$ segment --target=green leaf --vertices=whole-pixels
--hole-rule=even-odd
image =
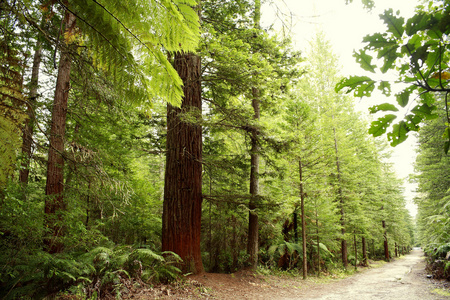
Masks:
[[[374,136],[375,137],[380,136],[385,133],[387,129],[396,117],[396,116],[392,114],[389,114],[382,117],[378,118],[378,120],[371,123],[371,126],[368,132]]]
[[[354,90],[355,97],[361,97],[365,96],[367,97],[371,96],[371,94],[375,87],[375,81],[366,76],[351,76],[343,79],[337,84],[335,88],[336,92],[346,88],[345,93],[349,93]]]
[[[409,130],[414,131],[418,131],[419,129],[419,125],[423,118],[417,115],[410,115],[412,114],[405,116],[406,124]]]
[[[398,124],[394,124],[392,132],[388,133],[388,140],[391,141],[390,145],[394,147],[397,145],[401,143],[406,140],[407,136],[407,134],[409,131],[408,127],[405,122],[405,121],[401,120]]]
[[[406,21],[405,29],[408,36],[411,36],[419,31],[422,31],[430,27],[429,21],[430,21],[429,15],[428,15],[423,12],[419,12],[412,17]]]
[[[429,106],[428,104],[424,103],[425,104],[420,104],[414,107],[411,111],[412,112],[416,115],[417,115],[423,118],[423,119],[432,120],[430,119],[435,119],[439,116],[437,114],[433,114],[433,112],[436,108],[436,106]]]
[[[359,53],[355,51],[354,51],[353,55],[356,59],[356,60],[364,70],[371,71],[369,72],[375,73],[375,71],[376,65],[372,65],[371,62],[373,57],[367,54],[366,54],[364,50],[359,50]]]
[[[443,139],[445,140],[449,140],[450,138],[450,127],[447,126],[445,130],[444,129]]]
[[[384,59],[384,63],[382,67],[380,69],[382,73],[386,73],[389,69],[391,69],[395,62],[398,57],[400,57],[397,53],[397,49],[400,47],[397,45],[393,45],[393,46],[382,48],[378,53],[378,59],[382,58]]]
[[[382,19],[387,26],[388,27],[387,31],[391,33],[392,33],[395,38],[399,39],[402,37],[404,30],[403,26],[404,22],[404,18],[402,17],[398,17],[394,16],[392,8],[391,9],[385,10],[383,14],[380,14],[380,19]]]
[[[397,45],[397,42],[394,40],[387,40],[384,35],[380,33],[376,33],[372,35],[368,35],[363,38],[363,42],[368,43],[367,47],[365,48],[372,50],[383,48],[390,46]]]
[[[373,106],[369,108],[370,113],[373,114],[380,111],[398,111],[397,107],[396,107],[392,104],[388,103],[384,103],[382,104]]]
[[[397,103],[402,107],[406,107],[407,103],[408,105],[409,100],[410,92],[411,94],[410,90],[406,89],[405,90],[398,94],[396,94]]]
[[[390,82],[386,81],[381,81],[378,87],[378,88],[382,93],[382,94],[386,96],[390,96],[391,94],[391,86]]]
[[[444,144],[444,151],[447,156],[450,146],[450,142],[448,141],[447,140]]]
[[[426,62],[428,55],[428,51],[427,51],[430,45],[426,44],[422,46],[417,48],[411,55],[411,62],[412,66],[417,67],[417,68],[421,66]]]
[[[427,93],[423,93],[421,96],[422,102],[427,104],[431,106],[435,101],[434,95],[428,92]]]

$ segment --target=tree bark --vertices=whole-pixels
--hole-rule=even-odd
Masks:
[[[302,241],[303,269],[303,279],[307,279],[307,256],[306,231],[306,227],[305,208],[305,204],[304,206],[305,199],[305,195],[303,189],[303,168],[300,158],[299,160],[299,174],[300,186],[301,210],[302,232]]]
[[[398,257],[398,251],[399,253],[398,248],[398,246],[396,242],[394,248],[395,246],[395,257]]]
[[[29,167],[31,156],[33,129],[34,131],[34,115],[33,110],[36,103],[38,92],[39,71],[40,63],[41,63],[42,49],[41,43],[38,39],[35,50],[33,61],[32,71],[30,83],[30,90],[29,101],[28,105],[27,110],[28,119],[23,130],[23,135],[22,152],[23,160],[21,168],[19,174],[19,181],[23,184],[28,184],[29,174]]]
[[[321,267],[320,264],[321,260],[320,253],[320,244],[319,227],[319,223],[317,206],[315,210],[316,224],[316,234],[317,252],[318,258],[317,262],[318,266],[318,276],[320,276]]]
[[[354,234],[354,243],[355,259],[355,264],[354,266],[356,271],[357,267],[357,262],[358,258],[357,245],[356,234]]]
[[[251,158],[250,181],[250,194],[251,196],[249,204],[249,222],[248,237],[247,252],[249,256],[249,261],[251,269],[256,269],[258,260],[258,247],[259,239],[258,234],[259,232],[258,215],[256,211],[259,192],[259,151],[260,151],[257,139],[258,132],[254,128],[251,133]],[[258,98],[258,90],[254,87],[252,90],[253,97],[252,104],[254,111],[254,119],[259,121],[260,115],[260,102]]]
[[[384,245],[385,259],[388,263],[390,260],[389,249],[387,236],[386,225],[385,221],[383,219],[382,223],[382,227],[384,231]]]
[[[258,215],[256,211],[259,192],[259,151],[260,151],[257,139],[258,133],[257,129],[253,128],[251,132],[251,158],[250,181],[250,186],[249,188],[251,197],[249,203],[249,226],[248,230],[247,253],[249,256],[249,264],[252,269],[256,269],[258,262],[259,240],[259,226]],[[256,121],[260,119],[260,108],[259,91],[256,87],[252,87],[252,105],[254,112],[254,118]],[[260,16],[261,4],[260,0],[255,0],[254,7],[254,28],[259,29],[260,27]]]
[[[66,122],[68,96],[70,88],[70,73],[72,61],[66,46],[61,52],[58,70],[54,101],[52,112],[52,119],[50,133],[50,145],[48,154],[47,175],[45,209],[45,227],[50,231],[48,236],[44,241],[46,249],[49,253],[56,253],[62,251],[63,246],[59,239],[63,234],[62,222],[62,214],[66,209],[63,193],[64,189],[64,159],[63,155],[64,149],[64,141]],[[74,34],[76,19],[74,15],[66,10],[64,19],[65,30],[68,35]]]
[[[362,243],[362,249],[363,261],[363,265],[366,266],[368,265],[368,263],[367,250],[365,237],[363,236],[361,241]]]
[[[344,199],[342,194],[341,179],[341,174],[339,156],[337,137],[335,128],[333,128],[334,136],[335,147],[336,163],[337,171],[338,185],[339,183],[338,193],[340,209],[340,213],[341,217],[340,219],[342,228],[341,231],[342,236],[341,241],[341,253],[342,261],[344,268],[347,268],[348,264],[348,259],[347,242],[345,238],[345,220]]]
[[[200,80],[201,66],[200,56],[190,53],[176,53],[174,60],[174,67],[183,81],[184,98],[180,109],[168,104],[167,109],[167,142],[166,165],[164,193],[162,239],[162,251],[172,251],[178,254],[184,261],[181,268],[184,273],[200,273],[204,271],[202,262],[200,245],[202,197],[201,191],[202,183],[202,126],[198,123],[190,123],[183,121],[180,114],[187,112],[192,113],[200,119],[201,115],[201,84]]]

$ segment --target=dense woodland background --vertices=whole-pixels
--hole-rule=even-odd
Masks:
[[[123,278],[134,278],[138,283],[174,280],[180,273],[231,272],[246,268],[261,272],[288,270],[304,275],[324,275],[358,265],[367,265],[369,259],[389,259],[405,254],[415,245],[422,245],[432,261],[450,252],[450,202],[448,84],[449,1],[427,1],[409,21],[388,10],[380,19],[387,24],[387,32],[364,38],[368,46],[354,55],[365,71],[397,72],[404,89],[396,95],[397,103],[373,106],[372,113],[389,112],[371,123],[354,110],[355,97],[370,96],[375,87],[385,95],[391,95],[391,82],[360,76],[341,78],[339,62],[324,34],[318,31],[306,54],[295,51],[289,37],[260,26],[261,1],[237,1],[195,0],[67,1],[2,0],[0,10],[0,298],[38,298],[64,292],[90,298],[110,293],[120,295]],[[418,184],[418,215],[414,221],[405,206],[401,183],[389,162],[390,147],[383,132],[393,146],[403,141],[411,131],[418,131],[419,148],[414,179]],[[395,105],[412,107],[405,120],[393,125]],[[448,261],[433,266],[448,278]],[[375,55],[381,63],[371,63]],[[369,8],[373,2],[363,1]]]

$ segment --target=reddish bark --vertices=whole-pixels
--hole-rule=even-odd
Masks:
[[[55,91],[55,95],[52,112],[52,119],[50,133],[50,144],[48,156],[47,173],[45,209],[45,225],[49,235],[44,241],[46,249],[49,253],[56,253],[62,251],[63,246],[59,239],[63,234],[62,222],[62,214],[66,208],[63,195],[64,187],[64,159],[63,155],[64,149],[64,141],[66,122],[68,96],[70,88],[70,73],[72,61],[67,48],[62,49],[59,63],[57,81]],[[67,35],[74,35],[76,17],[66,10],[64,23]]]
[[[201,62],[199,57],[191,53],[175,54],[174,66],[184,83],[184,95],[181,109],[168,105],[167,110],[167,143],[166,166],[163,210],[162,251],[172,251],[178,254],[183,260],[182,271],[186,273],[203,273],[203,266],[201,258],[200,240],[201,232],[201,214],[202,196],[201,192],[202,180],[202,130],[201,125],[185,122],[181,118],[180,113],[186,112],[201,113],[201,84],[200,80]]]

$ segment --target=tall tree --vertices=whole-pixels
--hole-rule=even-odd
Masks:
[[[260,149],[258,142],[258,130],[256,126],[251,131],[251,141],[250,139],[251,147],[250,154],[251,158],[250,173],[250,187],[249,216],[248,239],[247,251],[249,256],[249,261],[252,268],[256,269],[258,263],[259,235],[259,225],[256,202],[258,202],[259,188],[259,155]],[[253,118],[257,124],[260,118],[260,92],[258,87],[252,87],[252,106],[254,114]],[[260,29],[261,7],[261,0],[255,0],[254,9],[254,29]],[[251,50],[255,52],[255,49]]]
[[[202,137],[201,116],[201,60],[199,56],[193,53],[177,53],[174,58],[174,66],[184,83],[183,89],[184,95],[181,108],[176,108],[169,104],[167,108],[167,128],[166,165],[164,195],[162,251],[173,251],[183,259],[182,272],[195,274],[203,272],[200,243],[201,233],[202,189]],[[195,119],[193,123],[182,118],[188,114]]]
[[[45,244],[49,253],[54,253],[61,252],[63,248],[63,243],[57,239],[63,234],[62,219],[62,214],[65,210],[64,195],[63,197],[64,183],[64,159],[63,155],[64,149],[64,139],[66,127],[67,106],[70,88],[70,75],[72,60],[69,52],[71,45],[70,38],[76,34],[76,19],[74,15],[66,10],[64,16],[64,46],[60,58],[52,114],[52,118],[50,132],[50,143],[48,155],[47,172],[46,193],[47,197],[45,203],[45,222],[44,227],[48,228],[50,236],[45,239]]]
[[[22,152],[23,160],[22,167],[19,174],[19,181],[25,184],[29,183],[28,182],[29,174],[29,168],[32,150],[32,143],[35,120],[34,110],[36,105],[36,100],[38,96],[39,73],[39,69],[42,57],[42,48],[41,41],[37,40],[35,48],[35,52],[33,58],[32,70],[30,84],[30,89],[27,106],[27,111],[28,119],[24,126],[22,140]]]

